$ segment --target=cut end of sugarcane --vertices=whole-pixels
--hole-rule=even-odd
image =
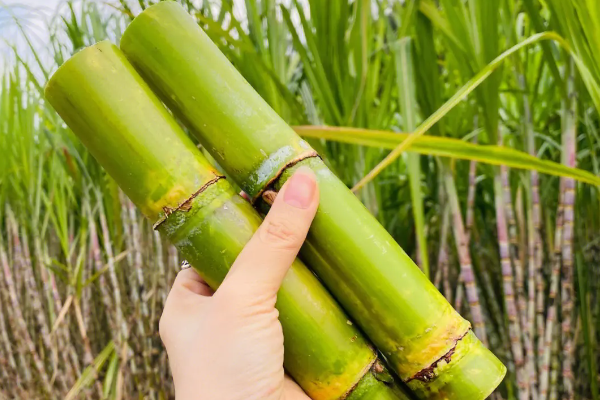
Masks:
[[[506,368],[496,356],[479,341],[473,332],[469,331],[465,337],[459,340],[449,356],[452,362],[443,358],[438,360],[426,380],[414,379],[408,382],[408,386],[420,397],[430,400],[459,399],[466,400],[484,400],[499,386],[506,374]]]
[[[62,65],[52,76],[45,86],[46,99],[97,160],[147,218],[154,222],[173,210],[189,204],[189,199],[199,188],[220,175],[197,150],[192,142],[118,48],[109,41],[102,41],[79,51]]]
[[[76,52],[61,65],[58,68],[52,75],[46,83],[44,87],[44,95],[48,100],[52,95],[52,88],[56,83],[61,75],[69,72],[65,72],[68,68],[69,64],[77,63],[79,58],[82,58],[87,53],[95,51],[103,52],[103,48],[107,47],[116,46],[109,40],[104,40],[92,45],[83,48]]]

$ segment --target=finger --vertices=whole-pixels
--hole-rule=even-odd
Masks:
[[[306,394],[299,386],[295,381],[286,374],[284,378],[284,398],[285,400],[289,399],[310,400],[310,399]]]
[[[212,296],[214,292],[197,272],[192,268],[187,268],[180,271],[177,275],[173,285],[173,291],[182,294],[193,294],[206,297],[208,296]]]
[[[284,277],[295,258],[306,237],[308,230],[317,210],[319,198],[318,188],[314,173],[308,167],[301,167],[294,174],[283,186],[276,198],[266,218],[237,258],[235,262],[221,287],[229,288],[233,287],[235,293],[243,288],[243,292],[252,295],[274,296],[278,290]]]
[[[165,343],[174,332],[172,326],[177,325],[181,318],[188,318],[196,312],[212,295],[213,291],[199,275],[196,271],[191,268],[187,268],[180,271],[177,275],[166,300],[162,315],[159,322],[159,332],[161,337]]]

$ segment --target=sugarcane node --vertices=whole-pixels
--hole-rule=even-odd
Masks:
[[[226,177],[222,175],[216,175],[214,178],[208,181],[189,197],[175,208],[167,207],[162,207],[164,214],[153,226],[153,230],[157,230],[160,225],[174,212],[179,211],[188,212],[192,207],[193,200],[203,192],[209,187],[214,184],[221,179],[225,179]]]
[[[261,199],[265,200],[266,204],[272,205],[267,200],[262,197],[267,191],[271,191],[277,193],[273,188],[281,176],[287,169],[292,167],[298,163],[306,159],[311,158],[321,158],[319,154],[315,150],[311,150],[308,151],[301,154],[285,163],[277,172],[255,196],[252,200],[252,204],[256,206],[256,203]]]
[[[369,363],[367,365],[362,372],[358,381],[351,386],[349,390],[340,397],[339,400],[347,400],[349,396],[350,396],[372,368],[375,363],[380,362],[378,357],[374,350],[373,351],[373,356],[374,356],[373,360]]]
[[[413,380],[418,380],[427,383],[433,381],[437,376],[435,370],[439,364],[443,361],[449,364],[455,352],[459,341],[461,341],[471,330],[470,328],[466,333],[456,340],[453,347],[445,354],[441,357],[435,361],[429,366],[423,369],[413,376],[406,381],[407,383]]]

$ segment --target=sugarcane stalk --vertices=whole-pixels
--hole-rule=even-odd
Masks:
[[[144,371],[146,375],[151,376],[151,365],[149,347],[149,337],[146,332],[146,328],[145,323],[148,319],[148,308],[145,299],[145,281],[143,271],[143,262],[142,257],[139,228],[137,224],[137,216],[135,212],[135,207],[131,201],[126,200],[121,202],[122,214],[122,219],[124,227],[124,233],[129,241],[131,252],[132,261],[129,265],[133,265],[134,273],[137,282],[130,291],[133,308],[134,313],[140,315],[135,324],[140,337],[147,338],[140,343],[135,343],[141,347],[138,353],[142,353]]]
[[[9,341],[3,309],[3,307],[0,303],[0,338],[4,349],[0,353],[1,378],[2,385],[0,392],[6,393],[6,396],[13,398],[17,398],[17,387],[20,386],[20,381],[12,347]]]
[[[505,166],[499,166],[499,174],[495,173],[495,203],[499,248],[502,270],[504,298],[509,325],[510,346],[515,365],[515,371],[518,389],[518,395],[521,400],[528,400],[530,396],[529,391],[530,386],[524,351],[523,329],[524,325],[523,284],[522,267],[518,253],[518,245],[516,221],[512,204],[512,198],[509,177],[509,169]],[[504,145],[504,134],[501,128],[499,138],[499,144]]]
[[[505,219],[507,227],[509,250],[510,259],[514,269],[515,302],[519,322],[521,327],[525,326],[525,314],[523,268],[519,254],[519,248],[518,231],[515,213],[512,203],[512,197],[509,176],[509,169],[505,166],[500,166],[500,178],[502,185],[502,191]]]
[[[444,166],[444,171],[445,181],[452,217],[452,223],[459,261],[461,269],[462,283],[464,283],[465,288],[475,332],[480,339],[485,343],[487,342],[487,336],[476,283],[472,263],[468,241],[463,222],[462,215],[458,201],[458,196],[454,182],[454,178],[450,170],[449,166]]]
[[[102,234],[104,247],[107,257],[108,273],[113,289],[113,294],[114,304],[116,311],[116,319],[117,331],[113,334],[118,335],[115,339],[115,343],[119,346],[121,345],[121,341],[127,341],[129,335],[122,307],[122,297],[114,263],[114,256],[111,243],[111,237],[105,215],[102,208],[99,213],[100,221],[100,226]],[[99,202],[99,207],[101,207],[103,203]]]
[[[533,400],[537,400],[537,367],[535,348],[535,338],[536,316],[535,304],[537,284],[538,278],[541,282],[541,277],[536,276],[536,267],[537,269],[536,256],[536,237],[539,233],[536,229],[534,224],[533,197],[532,178],[526,186],[529,190],[529,194],[526,199],[527,203],[526,226],[523,231],[527,230],[527,282],[528,280],[526,305],[522,310],[525,322],[522,326],[524,331],[527,369],[529,376],[529,387]],[[531,112],[525,77],[523,73],[517,70],[517,80],[520,88],[523,92],[522,100],[523,102],[523,112],[522,123],[524,136],[526,140],[526,145],[530,154],[535,155],[535,142],[533,133]],[[526,297],[523,292],[523,299]]]
[[[29,248],[29,241],[25,229],[21,229],[22,244],[20,245],[23,257],[22,269],[27,281],[27,293],[32,299],[32,308],[38,322],[38,326],[39,332],[42,336],[46,336],[42,341],[51,358],[53,375],[66,392],[70,386],[67,380],[69,376],[74,376],[59,371],[60,366],[64,367],[69,373],[74,373],[69,362],[68,356],[68,352],[62,350],[60,340],[50,341],[52,337],[50,334],[50,326],[41,302],[42,296],[38,289],[35,278],[33,265]],[[11,217],[15,234],[18,230],[17,224],[11,212]],[[16,234],[15,243],[19,240]],[[62,335],[58,337],[62,339]]]
[[[14,315],[14,319],[16,323],[15,330],[22,339],[26,350],[29,354],[37,371],[40,382],[42,386],[41,391],[46,395],[50,396],[53,392],[51,381],[45,369],[43,361],[37,350],[29,332],[27,326],[18,298],[15,284],[5,251],[4,244],[0,241],[0,263],[2,268],[7,295],[10,305],[11,311]],[[24,368],[27,368],[28,363],[24,363]]]
[[[550,386],[548,400],[558,400],[558,383],[559,371],[560,367],[558,343],[559,343],[558,327],[555,327],[554,339],[553,339],[551,351],[552,352],[551,356],[550,377]]]
[[[502,191],[505,219],[507,227],[510,259],[513,267],[514,274],[515,302],[518,319],[521,329],[526,325],[526,317],[525,313],[526,309],[524,291],[524,282],[523,267],[520,256],[519,249],[519,243],[517,223],[515,212],[512,202],[512,197],[509,176],[509,169],[505,166],[500,166],[500,178],[502,185]],[[524,342],[524,334],[521,338]]]
[[[103,270],[103,265],[101,255],[100,244],[94,216],[88,206],[89,233],[90,249],[92,255],[93,267],[96,273],[98,273]],[[106,282],[104,273],[100,273],[98,279],[99,283],[98,287],[101,295],[101,301],[107,311],[112,309],[112,304],[113,300],[109,293],[109,288]],[[116,322],[112,316],[113,315],[107,315],[108,327],[112,333],[118,332]],[[89,362],[93,361],[93,357],[90,357]]]
[[[528,260],[528,281],[527,304],[527,317],[526,334],[529,338],[529,345],[527,349],[527,359],[531,390],[533,399],[537,400],[537,368],[536,355],[534,347],[535,333],[535,296],[536,284],[535,239],[535,229],[533,223],[531,194],[527,199],[528,207],[527,220]]]
[[[78,52],[54,74],[46,88],[46,97],[88,149],[160,233],[167,237],[213,289],[217,289],[237,256],[261,223],[261,218],[247,201],[235,193],[225,178],[212,167],[117,48],[108,42],[102,42]],[[409,398],[389,374],[368,342],[315,277],[300,260],[296,260],[291,267],[278,294],[277,305],[285,339],[284,367],[313,399],[386,400]],[[102,231],[108,231],[104,222]]]
[[[494,178],[495,188],[495,205],[499,250],[502,272],[504,297],[506,312],[509,324],[509,330],[510,346],[515,366],[515,370],[518,389],[518,395],[520,400],[527,400],[529,396],[527,392],[528,387],[527,378],[527,374],[523,372],[524,366],[523,351],[520,322],[515,297],[514,280],[508,240],[508,236],[505,212],[506,210],[502,193],[502,184],[501,174],[496,173]]]
[[[537,171],[531,170],[529,184],[530,192],[530,209],[529,216],[532,226],[527,230],[530,237],[530,257],[529,278],[533,273],[534,279],[529,282],[530,287],[529,291],[530,301],[528,308],[531,314],[529,316],[530,335],[533,343],[535,336],[534,331],[536,331],[538,340],[537,353],[537,357],[532,353],[531,358],[534,365],[529,368],[539,373],[534,375],[538,381],[537,377],[541,375],[543,361],[545,329],[545,304],[544,297],[545,291],[543,275],[543,250],[541,228],[541,213],[539,189],[539,175]],[[526,94],[523,95],[524,108],[524,125],[527,148],[528,153],[533,156],[537,156],[536,151],[534,129],[533,131],[531,112],[529,101]],[[520,80],[524,93],[526,93],[524,80]],[[531,287],[535,284],[535,288]]]
[[[37,323],[36,327],[40,332],[42,345],[51,353],[49,354],[52,367],[52,371],[56,370],[58,362],[58,356],[50,340],[48,325],[45,313],[44,313],[30,263],[30,261],[25,253],[24,246],[21,242],[18,231],[17,223],[13,214],[9,207],[7,207],[6,214],[7,228],[7,232],[12,239],[11,247],[13,250],[13,268],[20,271],[23,276],[22,279],[24,282],[26,293],[30,294],[31,303],[31,307]],[[61,378],[61,384],[66,383]]]
[[[573,249],[575,189],[576,185],[573,179],[563,178],[564,198],[562,257],[561,306],[562,321],[561,322],[563,359],[562,363],[563,399],[570,400],[574,399],[574,378],[572,369],[574,364],[573,347],[573,332],[572,325],[574,294]],[[568,98],[564,100],[563,115],[564,122],[563,139],[563,163],[571,167],[576,167],[577,106],[577,95],[574,82],[574,64],[571,58],[568,65],[570,73],[566,79],[567,83]]]
[[[16,376],[15,382],[14,380],[12,385],[20,386],[20,381],[17,366],[16,360],[14,354],[13,346],[10,341],[6,322],[7,318],[5,318],[3,309],[4,305],[0,303],[0,337],[2,344],[3,349],[4,347],[3,355],[6,361],[8,368],[6,368],[4,364],[2,370],[7,371],[12,371]],[[0,289],[3,287],[0,283]]]
[[[562,191],[562,183],[559,193],[559,203],[556,220],[555,233],[553,249],[552,266],[551,277],[548,300],[548,310],[544,332],[545,332],[541,365],[541,369],[539,393],[540,400],[547,400],[549,391],[550,367],[553,342],[555,334],[555,325],[557,318],[557,299],[560,277],[562,244],[563,236],[563,205],[564,197]]]
[[[397,374],[423,398],[480,399],[486,398],[502,380],[506,368],[474,336],[469,325],[450,305],[412,261],[342,182],[331,173],[313,149],[282,120],[240,75],[209,38],[181,6],[171,2],[163,2],[148,8],[131,23],[121,40],[121,49],[172,110],[197,136],[214,158],[260,207],[267,205],[296,168],[305,165],[315,172],[320,191],[320,205],[301,255],[384,355]],[[475,369],[479,372],[478,379],[467,378]]]

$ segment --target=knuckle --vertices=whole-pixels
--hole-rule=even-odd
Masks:
[[[281,220],[265,220],[259,231],[259,237],[261,241],[270,246],[283,249],[294,249],[303,241],[301,236],[291,223]]]

